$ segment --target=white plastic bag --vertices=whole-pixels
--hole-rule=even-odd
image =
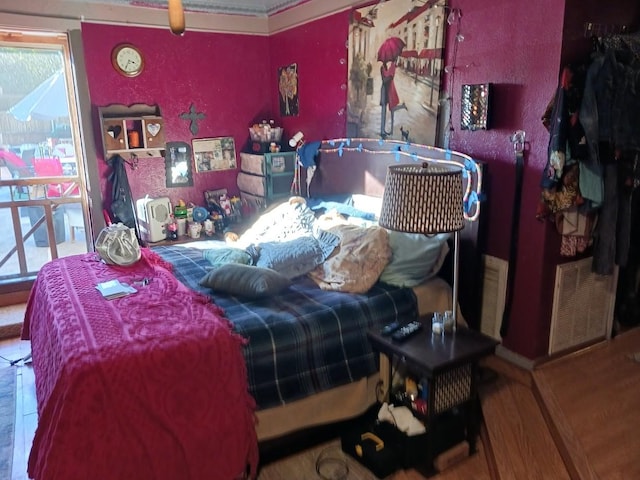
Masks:
[[[134,230],[121,223],[117,223],[103,228],[96,239],[95,247],[97,252],[105,263],[115,265],[126,266],[131,265],[139,260],[141,256],[141,250]]]

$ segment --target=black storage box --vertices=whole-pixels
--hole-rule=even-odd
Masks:
[[[379,422],[376,429],[382,437],[386,439],[387,444],[398,452],[399,468],[407,469],[412,468],[424,461],[425,455],[427,448],[427,437],[428,433],[410,436],[399,430],[392,424],[388,422]]]
[[[372,425],[369,429],[365,424],[348,429],[341,437],[341,447],[343,451],[351,456],[373,473],[377,478],[384,478],[396,471],[400,466],[400,455],[398,449],[379,436],[378,425]]]
[[[381,406],[378,404],[353,423],[341,437],[342,449],[366,467],[379,478],[384,478],[398,469],[412,468],[424,460],[427,446],[427,433],[413,436],[408,436],[403,432],[399,430],[390,422],[378,421],[377,416]],[[383,448],[379,447],[381,441]]]
[[[405,469],[417,467],[425,462],[428,444],[428,435],[431,435],[433,457],[447,450],[465,439],[465,418],[463,412],[455,408],[439,415],[432,431],[419,435],[409,436],[399,430],[391,423],[378,421],[376,416],[381,406],[377,405],[352,424],[341,437],[342,450],[350,455],[367,468],[379,478],[384,478],[399,469]],[[384,446],[376,451],[373,436],[378,437]],[[360,444],[360,451],[356,448]]]

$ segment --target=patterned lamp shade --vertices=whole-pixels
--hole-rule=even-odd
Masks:
[[[461,169],[441,164],[423,162],[422,165],[412,164],[390,166],[387,173],[379,225],[391,230],[415,233],[432,234],[459,231],[464,227],[463,204],[463,186]]]

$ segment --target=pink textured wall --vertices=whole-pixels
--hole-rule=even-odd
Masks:
[[[247,128],[255,121],[272,118],[285,129],[283,141],[301,129],[308,140],[344,137],[346,118],[344,111],[346,103],[347,51],[345,43],[349,14],[344,12],[268,37],[247,35],[188,32],[182,37],[171,35],[169,30],[84,23],[82,32],[85,51],[92,53],[86,59],[96,138],[95,148],[101,159],[99,167],[103,181],[103,197],[109,198],[107,179],[109,168],[102,158],[103,147],[98,122],[98,107],[113,104],[128,105],[138,103],[158,105],[165,122],[166,141],[190,141],[194,138],[232,136],[235,140],[237,153],[245,149],[248,138]],[[138,170],[127,170],[134,198],[166,196],[174,202],[180,199],[198,204],[202,202],[204,190],[224,187],[237,194],[236,170],[218,172],[194,173],[194,187],[166,188],[163,158],[140,158]],[[299,115],[281,118],[279,114],[277,68],[291,64],[298,63],[300,107]],[[129,42],[139,47],[145,55],[145,69],[137,78],[125,78],[116,73],[110,65],[111,48],[122,42]],[[207,118],[198,122],[199,130],[195,137],[189,130],[189,122],[179,118],[180,114],[188,110],[192,102]],[[344,35],[326,35],[330,29],[344,30]]]
[[[638,0],[619,0],[607,3],[607,13],[615,2],[615,15],[601,13],[601,2],[572,0],[499,0],[491,2],[472,0],[449,0],[449,8],[462,10],[460,32],[465,38],[458,46],[457,58],[453,58],[456,24],[448,27],[445,64],[455,66],[453,78],[445,77],[445,84],[453,104],[450,147],[488,163],[487,199],[483,206],[487,232],[486,253],[508,260],[512,209],[514,197],[515,161],[510,137],[516,129],[526,131],[527,141],[514,300],[509,331],[503,342],[508,349],[530,359],[544,356],[547,352],[555,267],[560,262],[558,234],[549,222],[535,219],[549,136],[539,120],[554,92],[562,64],[568,57],[573,61],[588,53],[578,32],[586,21],[638,24]],[[139,103],[158,104],[165,121],[167,141],[192,141],[188,122],[177,118],[193,102],[206,115],[197,137],[234,136],[238,153],[245,143],[250,122],[272,117],[284,125],[286,138],[301,129],[310,140],[345,136],[345,120],[347,63],[348,12],[343,12],[268,37],[189,32],[183,37],[173,37],[167,30],[91,24],[82,25],[91,95],[93,106]],[[200,204],[204,189],[226,187],[235,192],[235,171],[196,174],[193,188],[166,189],[163,159],[147,159],[130,176],[135,197],[168,195],[174,202],[178,197]],[[459,129],[461,84],[494,83],[492,128],[487,131],[463,131]],[[278,118],[277,68],[293,63],[299,64],[300,116]],[[118,76],[110,66],[110,50],[118,43],[126,41],[135,43],[144,51],[147,61],[144,73],[133,80]],[[100,171],[106,175],[106,165],[102,162]],[[97,109],[94,114],[98,140]],[[95,147],[101,153],[101,140]]]
[[[449,94],[453,96],[453,116],[450,148],[466,153],[488,164],[487,200],[484,211],[487,226],[486,253],[504,259],[509,259],[511,217],[514,203],[515,163],[514,151],[510,136],[517,130],[525,130],[527,146],[520,217],[518,254],[513,304],[508,335],[502,340],[506,347],[530,358],[544,354],[547,346],[551,306],[551,275],[556,266],[545,261],[545,250],[549,241],[551,225],[534,219],[540,192],[539,182],[545,163],[549,135],[539,120],[555,90],[559,71],[562,36],[563,14],[562,2],[555,0],[542,0],[538,2],[515,0],[487,3],[474,0],[450,0],[450,7],[463,11],[459,31],[465,38],[458,46],[457,59],[452,58],[457,23],[448,28],[446,64],[454,67],[453,87],[450,77],[445,79]],[[460,131],[460,98],[461,84],[493,83],[493,125],[489,131]]]
[[[300,112],[298,116],[289,116],[281,119],[282,124],[292,135],[301,130],[308,141],[344,137],[346,129],[346,101],[347,97],[346,84],[348,74],[346,38],[348,34],[349,12],[343,12],[270,36],[271,69],[276,72],[278,68],[294,63],[298,65],[299,80]],[[272,110],[279,110],[277,84],[271,91]]]
[[[484,211],[487,228],[486,253],[505,259],[509,258],[511,218],[514,198],[515,161],[510,136],[516,130],[525,130],[527,144],[519,226],[518,252],[513,304],[508,333],[502,342],[509,349],[532,360],[547,354],[556,264],[570,260],[559,256],[560,237],[551,222],[536,220],[535,214],[541,191],[540,181],[547,159],[548,134],[540,119],[557,86],[560,69],[568,62],[589,62],[590,42],[583,34],[584,22],[638,25],[640,6],[636,0],[618,0],[604,5],[597,0],[569,0],[562,2],[547,0],[532,2],[525,0],[503,0],[496,2],[479,2],[475,0],[450,0],[449,7],[463,11],[459,30],[465,40],[459,43],[452,86],[447,77],[448,92],[453,95],[453,128],[450,147],[488,162],[488,197]],[[487,131],[460,131],[460,85],[489,82],[494,83],[493,108],[493,127]],[[447,31],[446,65],[454,65],[455,25]]]
[[[271,117],[269,90],[271,85],[264,81],[269,78],[269,51],[268,38],[259,36],[189,32],[181,37],[174,36],[166,29],[130,27],[84,23],[82,32],[93,112],[96,143],[95,147],[101,159],[103,150],[99,127],[97,107],[113,104],[128,105],[138,103],[158,105],[164,120],[166,141],[182,141],[190,143],[193,138],[204,138],[230,136],[234,138],[238,157],[248,138],[248,128],[254,120]],[[203,201],[203,190],[227,187],[231,193],[237,192],[235,170],[194,174],[194,187],[165,188],[164,158],[149,158],[140,160],[138,169],[128,173],[134,199],[141,198],[146,194],[155,197],[167,195],[174,202],[180,198],[200,205]],[[132,43],[141,49],[145,57],[145,69],[138,77],[126,78],[118,74],[111,66],[110,54],[113,47],[122,42]],[[199,130],[196,136],[191,134],[188,121],[179,118],[180,114],[187,111],[192,104],[207,117],[198,122]],[[104,161],[99,160],[104,194],[108,167]]]

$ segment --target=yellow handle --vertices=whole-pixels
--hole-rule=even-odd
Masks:
[[[366,432],[361,435],[361,440],[371,440],[375,442],[376,444],[376,451],[381,451],[384,447],[384,443],[379,437],[374,434],[370,432]]]

